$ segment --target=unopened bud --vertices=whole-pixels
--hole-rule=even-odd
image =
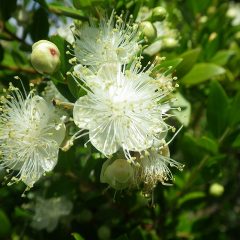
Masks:
[[[214,196],[216,197],[220,197],[223,193],[224,191],[224,186],[220,185],[222,184],[217,183],[213,183],[210,187],[209,189],[209,193]]]
[[[103,225],[97,230],[97,234],[99,238],[99,239],[104,240],[110,239],[111,235],[111,231],[109,227],[104,225]]]
[[[152,12],[152,21],[162,21],[166,18],[167,12],[165,8],[161,7],[155,7]]]
[[[178,41],[175,39],[171,37],[167,38],[166,38],[162,40],[162,45],[163,43],[164,48],[173,48],[178,46]]]
[[[151,42],[157,37],[157,31],[154,25],[149,21],[144,21],[140,23],[140,29],[143,34],[147,39],[150,43]]]
[[[55,44],[49,41],[45,40],[41,40],[33,44],[32,49],[31,58],[31,62],[36,71],[42,74],[53,74],[58,68],[60,64],[60,54],[59,50]]]
[[[101,178],[101,182],[106,183],[107,183],[113,188],[117,190],[123,189],[129,187],[129,185],[131,182],[133,178],[134,172],[133,168],[129,162],[125,159],[118,159],[108,165],[108,163],[107,161],[106,163],[107,165],[103,165],[102,169]]]

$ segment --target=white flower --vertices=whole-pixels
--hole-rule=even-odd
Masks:
[[[15,89],[8,98],[2,98],[1,114],[0,119],[0,149],[2,157],[1,164],[4,168],[20,171],[14,181],[22,180],[28,187],[32,187],[35,182],[46,172],[51,171],[57,163],[59,147],[65,136],[65,127],[63,123],[43,98],[38,96],[34,96],[31,92],[25,100],[20,91]]]
[[[147,152],[145,152],[145,156],[143,156],[139,159],[139,163],[141,168],[140,173],[140,181],[142,180],[144,183],[147,190],[151,190],[155,187],[158,182],[160,182],[163,184],[170,184],[167,182],[175,180],[174,179],[174,178],[169,167],[175,167],[181,170],[183,169],[184,165],[170,158],[170,153],[167,145],[163,147],[157,148],[152,148]]]
[[[230,2],[229,7],[226,14],[229,18],[232,18],[232,26],[236,26],[240,25],[240,3]]]
[[[160,89],[162,76],[155,80],[149,76],[151,70],[144,72],[139,70],[138,62],[132,64],[130,70],[127,70],[119,64],[107,64],[101,67],[96,75],[92,73],[87,69],[79,66],[75,69],[75,73],[84,83],[87,91],[87,95],[80,97],[74,105],[73,114],[74,122],[78,127],[89,130],[89,137],[92,144],[101,152],[106,155],[111,155],[121,148],[125,151],[125,156],[130,159],[130,151],[135,151],[139,152],[150,148],[156,140],[160,141],[164,139],[169,128],[164,121],[166,107],[166,103],[158,103],[169,93],[169,89]]]
[[[45,199],[38,197],[36,201],[35,208],[35,214],[32,221],[31,226],[36,229],[39,230],[45,229],[49,232],[53,231],[57,226],[59,219],[63,216],[69,215],[72,209],[73,205],[70,201],[63,197],[59,197],[55,198]]]
[[[93,24],[90,25],[86,24],[81,27],[76,33],[75,52],[76,57],[79,62],[84,65],[99,67],[103,64],[108,63],[118,62],[123,63],[127,63],[135,56],[139,49],[138,40],[139,35],[137,25],[133,25],[129,23],[125,23],[125,19],[122,19],[122,16],[116,16],[113,12],[109,20],[102,18],[98,27]]]

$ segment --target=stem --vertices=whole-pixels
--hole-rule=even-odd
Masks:
[[[9,66],[2,64],[0,64],[0,68],[6,69],[9,70],[16,72],[22,72],[32,74],[36,74],[37,72],[32,68],[26,68],[13,66]]]

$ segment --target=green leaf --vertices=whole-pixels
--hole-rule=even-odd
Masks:
[[[191,164],[195,164],[199,162],[203,157],[205,153],[203,152],[201,148],[198,144],[196,138],[196,137],[189,133],[185,133],[181,142],[181,151],[183,152],[184,156],[186,162],[191,162]]]
[[[33,21],[30,27],[30,34],[33,41],[35,42],[42,39],[46,39],[48,37],[49,27],[48,19],[48,15],[44,9],[43,8],[39,8],[34,12]]]
[[[224,90],[221,85],[217,82],[213,81],[210,86],[210,93],[208,98],[207,109],[207,116],[208,126],[211,131],[215,137],[220,138],[226,128],[227,122],[229,102],[228,98]]]
[[[240,91],[239,91],[234,98],[230,106],[229,115],[229,122],[230,126],[233,126],[240,122],[240,110],[239,112],[240,106]]]
[[[132,239],[142,240],[146,240],[147,239],[146,234],[146,233],[142,228],[138,226],[139,227],[137,227],[131,231],[130,236],[128,236]]]
[[[165,71],[164,74],[166,75],[171,74],[182,61],[184,59],[180,58],[178,58],[174,59],[165,61],[163,61],[154,67],[153,71],[155,72],[156,71]]]
[[[15,207],[14,211],[14,215],[17,217],[21,218],[25,218],[26,220],[26,218],[31,219],[32,215],[30,212],[24,209],[19,207]]]
[[[194,191],[196,192],[192,192],[185,195],[181,198],[179,199],[178,204],[180,207],[183,203],[187,203],[186,202],[194,200],[205,197],[205,193],[200,191]]]
[[[0,237],[3,237],[8,235],[9,233],[10,235],[11,226],[10,222],[7,216],[4,211],[0,209]]]
[[[72,233],[71,235],[73,236],[75,240],[86,240],[78,233]]]
[[[218,150],[218,144],[215,140],[205,136],[204,136],[200,138],[197,143],[198,143],[199,147],[200,146],[204,149],[211,153],[216,154],[217,154]]]
[[[68,87],[71,93],[74,97],[78,99],[80,97],[86,95],[86,91],[82,88],[78,82],[76,82],[76,81],[72,75],[67,75],[67,79]],[[71,69],[70,71],[72,71]]]
[[[87,7],[90,7],[92,5],[92,1],[90,0],[73,0],[73,4],[75,8],[79,9]]]
[[[190,71],[196,62],[200,53],[201,49],[197,48],[198,49],[195,49],[188,51],[184,53],[180,56],[183,60],[177,67],[176,69],[178,78],[182,78],[184,75]]]
[[[219,50],[211,60],[211,62],[216,64],[222,66],[226,65],[231,57],[235,54],[235,51],[231,50],[221,50],[220,52]]]
[[[238,148],[240,147],[240,135],[238,135],[234,141],[232,145],[233,147]]]
[[[78,9],[79,10],[72,8],[70,8],[58,5],[52,4],[48,4],[48,9],[49,11],[58,15],[63,16],[61,15],[65,16],[81,20],[88,20],[88,18],[82,14],[84,13]]]
[[[226,72],[224,68],[221,67],[212,63],[198,63],[200,64],[196,64],[188,74],[184,76],[181,81],[183,84],[191,86],[194,85],[201,83],[210,79],[214,77],[225,73]]]
[[[0,62],[3,60],[4,56],[4,50],[1,44],[0,45]]]

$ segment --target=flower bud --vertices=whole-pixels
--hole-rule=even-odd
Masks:
[[[100,239],[101,239],[105,240],[110,239],[111,235],[111,231],[109,227],[104,225],[103,225],[97,230],[97,234],[99,238]]]
[[[106,161],[103,165],[101,175],[101,182],[106,183],[107,183],[113,188],[117,190],[123,189],[129,187],[132,181],[134,173],[133,167],[131,165],[126,159],[116,159],[116,160],[111,163],[112,162]]]
[[[155,7],[152,12],[152,21],[162,21],[166,18],[167,12],[165,8],[161,7]]]
[[[223,194],[224,190],[224,186],[221,186],[223,185],[217,183],[213,183],[210,187],[209,189],[209,193],[214,196],[217,197],[219,197]]]
[[[163,47],[166,48],[173,48],[178,46],[178,42],[175,38],[169,37],[170,38],[166,38],[162,40]]]
[[[157,36],[157,31],[155,27],[151,22],[147,21],[144,21],[140,23],[140,29],[145,37],[146,37],[149,42],[152,42]]]
[[[60,64],[60,54],[59,50],[55,44],[49,41],[45,40],[41,40],[33,44],[32,49],[31,58],[31,62],[36,71],[42,74],[53,74],[58,68]]]

